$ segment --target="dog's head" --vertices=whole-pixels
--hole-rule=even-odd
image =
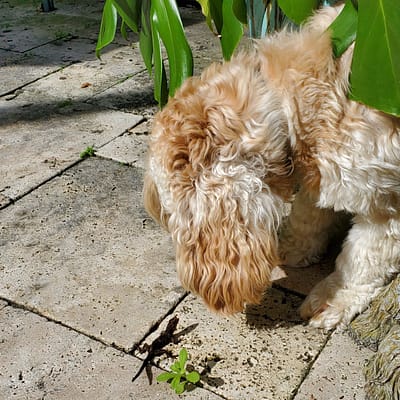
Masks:
[[[221,65],[212,65],[198,78],[189,79],[156,117],[151,137],[148,169],[145,181],[144,195],[146,208],[151,215],[169,230],[175,243],[178,274],[184,287],[200,295],[211,309],[229,314],[243,310],[245,303],[258,303],[271,279],[271,271],[278,263],[276,234],[285,199],[291,194],[292,187],[291,176],[292,168],[288,152],[287,125],[279,99],[268,88],[254,59],[239,56],[235,61]]]

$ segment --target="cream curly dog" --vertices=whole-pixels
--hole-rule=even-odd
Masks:
[[[353,223],[336,263],[335,271],[313,289],[301,307],[302,316],[310,319],[313,326],[328,328],[348,322],[363,309],[400,267],[400,120],[349,100],[346,96],[352,53],[352,47],[338,60],[333,57],[328,27],[341,8],[325,8],[314,16],[299,32],[283,32],[257,42],[254,50],[238,54],[228,63],[210,65],[201,75],[187,80],[156,118],[151,138],[148,169],[145,181],[145,205],[150,214],[169,230],[175,243],[178,274],[184,287],[201,296],[210,308],[227,314],[242,311],[246,303],[258,303],[274,276],[275,267],[282,265],[304,265],[315,260],[325,249],[336,220],[344,212],[353,214]],[[285,204],[294,198],[292,212],[282,227]],[[278,230],[282,231],[278,245]]]

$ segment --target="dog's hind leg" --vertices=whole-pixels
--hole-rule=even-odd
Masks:
[[[283,264],[289,266],[297,266],[301,267],[310,265],[317,262],[324,253],[331,238],[336,235],[348,225],[348,217],[343,213],[336,213],[330,209],[319,208],[315,202],[305,190],[301,189],[296,195],[290,214],[282,226],[279,237],[279,247],[280,257]]]
[[[312,326],[330,329],[339,324],[348,324],[356,314],[364,310],[372,298],[378,294],[380,290],[394,274],[400,272],[400,218],[391,218],[383,222],[374,222],[362,217],[356,217],[342,251],[336,259],[336,268],[334,272],[318,284],[311,292],[299,310],[304,318],[311,318],[310,322]]]

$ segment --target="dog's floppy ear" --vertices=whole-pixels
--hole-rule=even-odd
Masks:
[[[276,226],[280,200],[266,189],[259,186],[250,175],[243,177],[243,181],[227,181],[209,174],[198,180],[191,189],[182,192],[176,210],[170,217],[169,228],[175,240],[178,274],[184,287],[200,295],[211,309],[227,314],[243,311],[245,303],[258,304],[271,280],[271,271],[278,263],[276,248]]]
[[[144,205],[147,211],[155,221],[156,221],[162,226],[167,229],[168,223],[168,215],[162,208],[158,191],[154,181],[151,177],[149,173],[146,173],[144,180],[143,195]]]

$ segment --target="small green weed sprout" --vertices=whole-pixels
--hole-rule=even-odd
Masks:
[[[179,355],[179,360],[171,365],[171,372],[165,372],[160,374],[157,378],[157,382],[169,382],[172,389],[178,394],[182,394],[185,390],[185,384],[190,383],[194,384],[200,381],[200,374],[196,371],[187,372],[186,367],[186,363],[188,358],[188,354],[186,348],[181,348]]]
[[[90,157],[95,155],[95,151],[93,147],[94,146],[88,146],[84,151],[80,153],[80,158],[85,158]]]
[[[60,30],[56,30],[58,31],[55,31],[54,36],[56,40],[60,40],[69,35],[68,34],[68,33],[64,31]]]

